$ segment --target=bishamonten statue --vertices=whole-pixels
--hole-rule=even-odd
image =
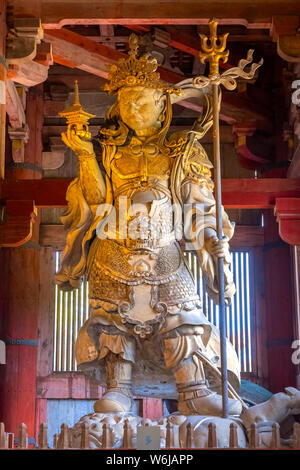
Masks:
[[[195,138],[189,146],[191,130],[169,133],[172,116],[172,104],[186,97],[179,87],[171,88],[160,80],[157,61],[149,54],[139,55],[138,37],[131,35],[129,57],[110,67],[109,80],[105,87],[109,94],[116,94],[116,101],[107,112],[105,123],[96,137],[98,145],[94,148],[88,128],[88,119],[91,115],[82,110],[77,93],[74,106],[60,114],[69,119],[67,132],[62,134],[63,141],[78,155],[80,168],[78,177],[73,180],[67,191],[68,210],[62,219],[67,231],[67,239],[56,281],[60,288],[67,290],[77,288],[84,275],[89,283],[89,318],[80,330],[76,343],[76,358],[80,369],[90,374],[106,387],[106,392],[95,404],[95,411],[105,413],[131,412],[133,408],[133,395],[178,399],[178,412],[187,415],[195,414],[222,416],[222,398],[220,394],[220,350],[218,329],[209,322],[202,311],[202,300],[197,293],[192,275],[184,260],[183,251],[185,245],[196,251],[206,283],[206,289],[212,299],[218,300],[218,257],[224,258],[225,296],[227,303],[235,293],[228,242],[233,235],[234,227],[223,208],[222,213],[224,239],[220,240],[216,237],[216,205],[211,177],[212,164],[199,141],[212,125],[211,103],[209,99],[209,86],[197,91],[203,98],[204,111],[193,129]],[[236,393],[240,384],[239,362],[233,346],[227,341],[228,376],[233,398],[229,398],[229,415],[239,415],[243,409]]]

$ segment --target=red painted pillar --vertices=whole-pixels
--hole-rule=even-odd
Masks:
[[[281,391],[287,386],[296,386],[296,378],[297,372],[295,366],[292,361],[292,355],[294,351],[291,346],[295,338],[294,323],[294,294],[293,289],[292,266],[291,246],[286,243],[279,237],[278,230],[278,225],[272,211],[265,211],[265,235],[264,258],[265,282],[266,319],[267,329],[266,335],[267,339],[269,389],[274,393]]]
[[[6,364],[0,368],[0,422],[4,422],[6,431],[17,434],[19,424],[23,422],[27,425],[27,430],[29,437],[34,437],[34,431],[36,392],[37,344],[38,293],[39,287],[39,249],[25,247],[19,248],[1,248],[0,253],[0,263],[1,267],[0,280],[0,337],[6,341]]]
[[[37,358],[38,344],[39,273],[40,267],[39,227],[39,214],[34,225],[32,239],[24,245],[18,248],[0,248],[0,338],[5,340],[7,347],[7,355],[6,364],[0,368],[0,421],[4,422],[6,431],[18,434],[19,424],[23,422],[27,425],[27,434],[32,438],[35,432]],[[30,130],[30,138],[26,145],[24,162],[8,165],[6,169],[6,177],[21,179],[40,179],[42,175],[42,136],[43,114],[43,84],[31,88],[27,95],[26,119]]]

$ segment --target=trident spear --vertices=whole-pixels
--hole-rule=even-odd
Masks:
[[[253,50],[249,50],[247,58],[239,61],[238,67],[234,67],[219,75],[219,61],[227,62],[229,54],[229,50],[225,51],[228,32],[219,38],[217,37],[217,22],[213,18],[209,23],[210,33],[210,37],[200,34],[202,51],[199,54],[200,61],[204,64],[207,59],[210,65],[209,78],[202,76],[193,79],[193,85],[197,88],[204,88],[211,83],[212,89],[213,135],[214,171],[214,179],[216,206],[216,232],[218,240],[223,240],[222,219],[221,171],[220,154],[219,110],[219,88],[222,83],[227,89],[232,90],[236,88],[236,77],[242,77],[245,79],[252,79],[256,70],[263,62],[262,58],[259,63],[252,63],[249,72],[245,72],[244,68],[252,62]],[[221,358],[222,408],[224,418],[228,418],[228,386],[227,363],[226,334],[226,314],[224,276],[224,258],[220,257],[218,261],[219,297],[220,344]]]

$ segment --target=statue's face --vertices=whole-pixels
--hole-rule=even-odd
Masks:
[[[128,126],[134,130],[138,131],[147,129],[151,127],[160,127],[161,123],[159,119],[164,108],[165,99],[164,94],[160,91],[152,88],[148,88],[140,86],[134,87],[125,87],[119,90],[118,97],[120,113],[122,121]]]

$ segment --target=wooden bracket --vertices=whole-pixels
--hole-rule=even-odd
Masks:
[[[51,136],[49,137],[50,145],[50,152],[42,152],[42,168],[47,170],[51,170],[59,168],[63,165],[64,161],[65,153],[66,149],[66,145],[62,142],[61,137]]]
[[[6,60],[8,64],[8,78],[25,86],[34,86],[46,80],[48,76],[49,65],[53,64],[52,49],[51,45],[44,43],[40,44],[43,37],[43,30],[40,18],[14,18],[12,26],[8,34],[6,42]]]
[[[275,203],[274,214],[279,225],[279,233],[281,238],[287,243],[291,245],[300,245],[300,198],[276,198]]]
[[[14,18],[13,26],[10,30],[6,42],[6,59],[9,64],[17,64],[26,62],[32,60],[36,56],[37,46],[40,43],[43,36],[43,29],[41,25],[41,20],[38,18]]]
[[[271,34],[273,41],[277,43],[277,52],[280,57],[289,62],[300,62],[300,41],[299,28],[300,24],[298,16],[273,16],[272,21]]]
[[[233,125],[232,130],[235,137],[235,148],[239,156],[240,162],[242,166],[251,169],[258,169],[269,164],[271,160],[272,141],[266,137],[259,135],[255,123],[237,123]]]
[[[7,200],[5,205],[2,223],[0,223],[0,247],[18,247],[31,239],[33,231],[33,227],[37,214],[37,209],[33,200]]]

